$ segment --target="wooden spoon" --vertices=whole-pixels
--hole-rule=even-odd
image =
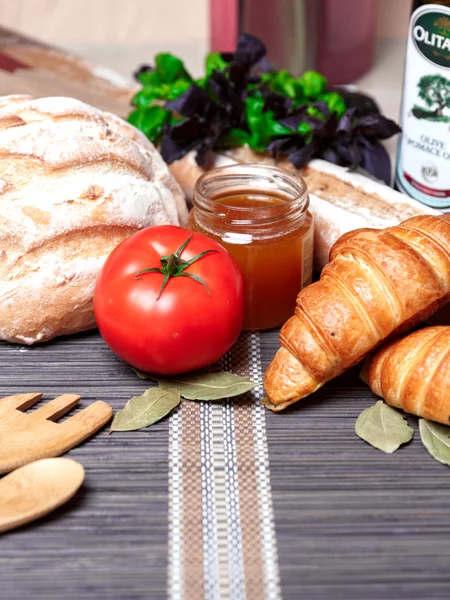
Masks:
[[[0,533],[25,524],[41,517],[51,512],[72,498],[83,482],[84,478],[84,470],[82,465],[71,459],[65,458],[50,458],[34,462],[22,467],[0,479]]]

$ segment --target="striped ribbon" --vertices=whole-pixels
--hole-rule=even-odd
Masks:
[[[171,417],[169,452],[169,597],[173,600],[233,600],[256,599],[278,600],[280,596],[279,578],[271,492],[264,409],[260,404],[261,388],[250,392],[248,400],[219,403],[183,402],[179,410]],[[231,351],[222,361],[222,368],[251,378],[256,381],[262,381],[259,338],[259,333],[243,333]]]

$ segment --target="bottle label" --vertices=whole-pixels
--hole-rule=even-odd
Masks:
[[[401,123],[403,131],[400,139],[396,173],[397,186],[412,197],[430,206],[446,211],[450,211],[450,8],[435,4],[430,4],[418,8],[412,15],[409,28],[401,117]]]

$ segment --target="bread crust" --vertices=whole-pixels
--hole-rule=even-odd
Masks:
[[[424,328],[386,344],[369,358],[365,367],[366,381],[374,393],[384,398],[389,405],[402,409],[408,413],[450,426],[450,326],[434,326]]]
[[[350,232],[341,237],[331,250],[331,262],[323,269],[320,280],[301,291],[297,298],[295,315],[286,322],[280,333],[281,348],[266,371],[264,383],[268,395],[267,406],[274,410],[280,410],[315,391],[326,382],[357,363],[390,336],[413,327],[450,300],[450,215],[438,216],[416,216],[386,230],[362,229]]]
[[[44,98],[36,100],[25,96],[0,97],[0,339],[28,344],[95,327],[92,300],[96,276],[108,254],[126,237],[144,227],[160,224],[186,224],[187,211],[180,188],[173,179],[155,148],[135,128],[116,117],[71,98]]]

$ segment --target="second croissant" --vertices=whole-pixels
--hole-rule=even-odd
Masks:
[[[363,370],[362,377],[369,385],[374,393],[384,398],[389,405],[402,409],[408,413],[447,425],[450,424],[450,326],[435,326],[421,329],[399,339],[394,340],[380,348],[367,362]]]

